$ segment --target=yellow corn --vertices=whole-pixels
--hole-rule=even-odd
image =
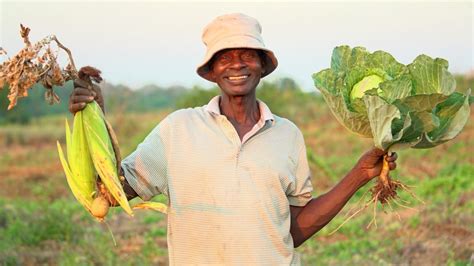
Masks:
[[[128,214],[133,216],[133,212],[128,202],[117,172],[117,164],[113,148],[105,122],[104,116],[98,104],[95,101],[90,103],[82,110],[83,118],[84,131],[92,160],[95,168],[105,186],[109,192]]]
[[[86,105],[86,107],[75,115],[72,136],[66,119],[66,127],[67,162],[60,144],[61,143],[57,143],[60,160],[67,178],[68,184],[75,197],[90,213],[94,215],[91,208],[94,198],[102,197],[96,187],[96,181],[97,173],[100,177],[102,182],[108,191],[128,214],[133,216],[133,212],[129,204],[124,191],[118,174],[117,161],[113,147],[107,128],[107,123],[101,110],[96,101]],[[147,209],[167,213],[167,205],[156,202],[143,202],[134,206],[133,209]],[[100,221],[104,217],[97,217]]]

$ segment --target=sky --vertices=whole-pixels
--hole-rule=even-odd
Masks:
[[[30,41],[37,41],[50,34],[55,34],[62,43],[71,50],[77,66],[91,65],[101,69],[106,82],[121,84],[136,88],[149,84],[164,86],[181,85],[211,87],[211,83],[199,77],[195,71],[205,54],[205,47],[201,40],[202,29],[216,17],[223,14],[239,12],[255,17],[261,24],[266,47],[273,50],[279,62],[277,70],[263,80],[271,80],[290,76],[306,91],[314,90],[311,74],[329,67],[333,47],[343,44],[366,47],[369,51],[382,50],[389,52],[401,63],[407,64],[420,54],[447,59],[450,64],[449,71],[457,73],[466,73],[474,69],[473,52],[473,24],[474,8],[472,1],[398,1],[384,2],[339,1],[297,2],[293,1],[263,2],[215,2],[105,1],[10,1],[0,0],[0,45],[12,56],[24,46],[18,32],[20,22],[31,28]],[[66,59],[66,54],[61,53],[60,58]]]

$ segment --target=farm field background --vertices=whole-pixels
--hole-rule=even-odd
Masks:
[[[30,119],[28,123],[0,123],[0,264],[5,265],[136,265],[167,264],[166,231],[166,216],[152,211],[136,211],[136,218],[130,218],[120,210],[114,209],[109,213],[106,225],[96,222],[74,199],[69,189],[57,155],[56,139],[65,144],[64,125],[65,117],[72,125],[72,115],[60,113]],[[352,219],[334,234],[328,234],[339,226],[352,208],[362,207],[369,198],[359,200],[372,185],[368,184],[356,194],[338,216],[321,231],[297,249],[305,265],[374,265],[397,264],[420,265],[472,265],[474,261],[474,119],[472,106],[471,115],[468,123],[460,135],[450,142],[429,150],[405,150],[399,152],[398,169],[391,174],[406,184],[412,186],[413,191],[424,203],[418,201],[404,191],[400,196],[410,208],[392,205],[393,209],[377,207],[377,227],[365,228],[374,216],[371,206]],[[319,95],[305,93],[297,89],[283,89],[294,83],[287,81],[276,85],[267,83],[260,89],[260,97],[266,101],[274,112],[288,118],[296,123],[304,133],[316,196],[330,189],[356,162],[360,155],[371,147],[371,141],[351,134],[336,121]],[[209,98],[216,90],[207,91],[195,89],[180,98],[180,103],[175,106],[137,112],[123,112],[127,107],[119,102],[107,116],[117,133],[123,155],[129,154],[164,116],[177,108],[199,103]],[[154,200],[166,203],[166,198],[157,195]],[[118,246],[114,246],[108,226],[113,233]],[[270,97],[275,90],[279,92],[276,96]]]

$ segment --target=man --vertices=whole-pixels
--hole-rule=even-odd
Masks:
[[[205,106],[177,111],[165,118],[121,164],[126,181],[125,189],[130,199],[137,196],[145,200],[163,192],[169,199],[168,234],[169,259],[172,264],[299,264],[299,258],[293,250],[322,228],[335,216],[358,189],[380,173],[384,152],[375,148],[364,154],[356,165],[333,189],[317,198],[311,196],[312,188],[303,135],[291,121],[272,114],[269,108],[262,102],[256,99],[256,88],[261,78],[271,73],[277,66],[278,62],[273,52],[265,47],[261,35],[261,26],[255,19],[242,14],[231,14],[218,17],[205,28],[202,38],[208,50],[203,61],[196,71],[202,77],[217,84],[221,90],[221,95],[214,98]],[[71,97],[70,110],[74,113],[82,109],[86,103],[94,100],[103,103],[100,91],[92,96],[88,90],[76,87]],[[391,169],[395,169],[396,154],[388,158]]]

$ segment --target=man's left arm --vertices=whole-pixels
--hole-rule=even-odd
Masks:
[[[382,163],[385,152],[378,149],[372,149],[364,154],[353,169],[335,186],[328,192],[316,198],[311,199],[304,207],[290,206],[291,216],[291,225],[290,232],[293,238],[294,246],[297,247],[321,229],[335,217],[357,190],[363,186],[374,177],[379,175],[382,167]],[[396,154],[392,154],[392,156],[388,156],[387,159],[391,170],[395,169],[397,156]]]

